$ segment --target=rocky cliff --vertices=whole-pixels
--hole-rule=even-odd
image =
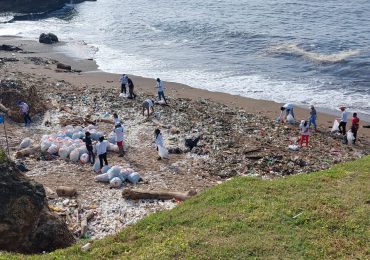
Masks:
[[[0,12],[6,12],[29,13],[35,13],[44,12],[48,11],[55,10],[62,8],[65,4],[70,3],[80,3],[86,1],[97,1],[95,0],[40,0],[0,0]]]
[[[66,247],[74,243],[74,238],[63,221],[57,216],[50,212],[46,201],[45,192],[43,186],[29,179],[18,170],[13,162],[8,161],[5,157],[4,153],[0,150],[0,245],[0,250],[13,251],[25,253],[39,253],[45,251],[51,251],[60,248]]]

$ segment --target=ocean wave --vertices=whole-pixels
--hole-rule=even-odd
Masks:
[[[335,63],[342,62],[351,57],[356,56],[360,54],[360,50],[347,50],[336,53],[330,54],[326,54],[310,51],[308,51],[298,46],[298,44],[280,44],[282,45],[273,46],[268,49],[269,54],[270,53],[283,54],[289,54],[303,57],[304,58],[315,62],[324,63]]]

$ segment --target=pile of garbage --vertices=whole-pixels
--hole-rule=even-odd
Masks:
[[[127,181],[133,184],[137,184],[138,182],[142,180],[142,179],[139,174],[132,169],[130,168],[126,168],[122,169],[118,166],[115,166],[111,167],[107,165],[105,166],[100,170],[100,164],[98,161],[94,164],[94,168],[95,172],[101,172],[101,174],[97,175],[95,178],[96,181],[110,183],[110,187],[115,188],[119,188]]]
[[[85,144],[82,139],[84,138],[85,132],[89,131],[91,135],[93,141],[98,141],[100,137],[104,136],[104,132],[97,129],[95,125],[90,125],[84,128],[80,126],[73,127],[69,125],[63,128],[57,133],[42,136],[40,144],[42,152],[47,153],[53,155],[58,155],[62,159],[69,160],[73,162],[77,162],[79,161],[84,164],[88,162],[89,158],[87,150]],[[116,145],[115,136],[111,136],[108,138],[109,144],[107,151],[118,152],[118,146]],[[96,154],[96,143],[93,145],[94,151]],[[23,145],[22,148],[26,148]]]

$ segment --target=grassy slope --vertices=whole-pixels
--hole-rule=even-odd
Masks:
[[[86,258],[171,259],[176,258],[201,259],[219,259],[232,258],[236,259],[255,258],[286,258],[295,259],[340,258],[361,259],[370,258],[370,252],[366,246],[370,235],[370,156],[357,161],[338,165],[329,170],[311,174],[294,176],[268,181],[252,178],[237,178],[215,187],[184,203],[171,211],[157,213],[146,218],[115,236],[94,242],[91,250],[86,253],[81,252],[80,245],[41,256],[43,258],[63,258],[67,259]],[[2,255],[8,257],[17,257],[14,255]]]

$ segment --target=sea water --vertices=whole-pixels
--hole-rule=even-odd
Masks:
[[[0,35],[15,35],[36,39],[41,32],[52,32],[68,44],[62,48],[67,54],[82,58],[94,58],[102,71],[133,74],[187,84],[194,87],[234,94],[253,98],[295,103],[307,107],[312,104],[325,109],[337,109],[339,105],[346,105],[352,111],[360,112],[370,118],[370,1],[366,0],[349,1],[345,0],[230,0],[226,1],[210,0],[181,0],[171,1],[157,0],[153,1],[139,0],[100,0],[96,2],[86,2],[75,6],[75,12],[64,19],[55,18],[33,21],[21,21],[0,24]],[[0,21],[8,20],[10,15],[2,15]]]

